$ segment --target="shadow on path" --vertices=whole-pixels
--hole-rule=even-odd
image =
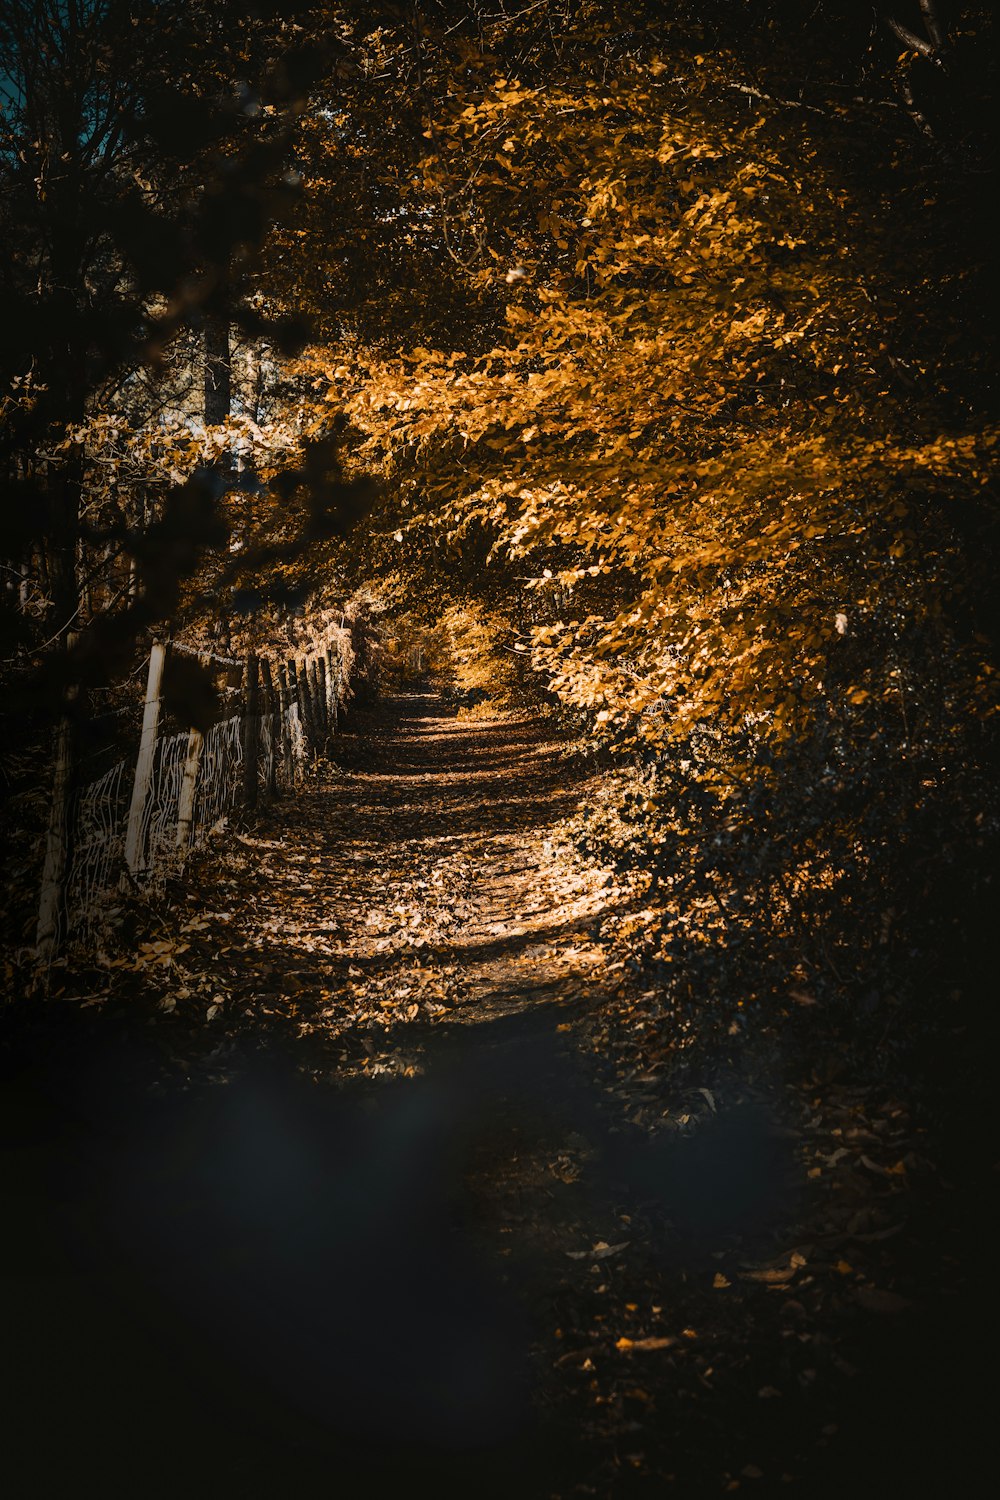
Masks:
[[[32,1019],[4,1056],[8,1125],[1,1183],[12,1226],[0,1248],[8,1309],[7,1465],[15,1497],[69,1494],[84,1478],[106,1496],[304,1496],[356,1488],[376,1497],[429,1487],[440,1497],[635,1495],[644,1465],[657,1485],[686,1429],[684,1365],[660,1361],[667,1401],[654,1423],[651,1394],[612,1408],[573,1350],[617,1346],[606,1312],[613,1288],[657,1330],[666,1294],[733,1234],[764,1236],[781,1207],[788,1164],[765,1119],[745,1110],[688,1139],[652,1140],[605,1090],[601,1060],[577,1053],[572,1026],[594,994],[615,983],[589,934],[604,899],[600,877],[555,854],[548,837],[586,791],[585,774],[542,723],[459,723],[430,698],[409,698],[362,718],[336,744],[337,763],[220,851],[201,859],[171,916],[177,960],[147,977],[147,993],[160,985],[155,1046],[125,1009],[88,1013],[57,1006]],[[718,1436],[712,1414],[689,1459],[693,1474]]]

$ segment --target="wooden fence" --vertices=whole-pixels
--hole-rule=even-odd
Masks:
[[[133,761],[122,760],[76,794],[72,812],[61,939],[80,938],[99,925],[111,897],[118,889],[147,884],[183,869],[184,858],[235,813],[251,812],[263,803],[294,790],[316,756],[324,752],[337,729],[347,684],[341,653],[334,647],[280,662],[251,654],[244,663],[196,652],[178,643],[157,641],[151,647],[139,747]],[[193,727],[179,733],[161,733],[163,681],[171,651],[187,652],[239,683],[236,709],[205,730]]]

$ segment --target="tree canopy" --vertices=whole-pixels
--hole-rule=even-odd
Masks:
[[[340,1482],[395,1496],[420,1473],[442,1494],[497,1493],[629,1495],[868,1485],[879,1497],[928,1482],[925,1424],[937,1423],[936,1489],[956,1488],[969,1357],[958,1336],[982,1326],[980,1206],[996,1162],[974,1110],[993,1105],[992,991],[998,834],[995,15],[986,3],[837,0],[335,0],[0,0],[0,642],[0,835],[9,874],[1,1062],[27,1149],[1,1153],[17,1228],[4,1244],[20,1299],[16,1418],[34,1485],[67,1454],[128,1478],[172,1450],[150,1483],[272,1495]],[[496,1227],[496,1277],[479,1280]]]
[[[741,849],[764,798],[781,855],[764,883],[774,892],[838,887],[839,871],[888,851],[944,760],[962,768],[952,786],[969,837],[996,709],[995,604],[988,580],[995,533],[995,350],[981,313],[993,298],[987,222],[993,167],[987,121],[995,29],[986,9],[913,5],[878,19],[856,4],[652,7],[549,0],[507,12],[473,4],[259,8],[241,16],[182,0],[140,13],[98,0],[82,7],[4,7],[4,172],[13,255],[4,275],[8,343],[5,434],[12,485],[43,502],[11,518],[7,551],[23,574],[11,628],[20,665],[64,654],[52,679],[62,695],[121,667],[138,633],[160,623],[260,635],[310,599],[326,606],[364,584],[405,610],[486,609],[496,640],[604,746],[662,774],[681,765]],[[645,811],[655,849],[688,817],[647,789]],[[859,808],[876,782],[906,787],[877,814]],[[225,371],[225,399],[200,402],[201,368]],[[819,790],[816,828],[805,834],[801,803]]]

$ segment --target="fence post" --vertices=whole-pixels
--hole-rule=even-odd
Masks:
[[[303,753],[307,757],[310,751],[315,749],[315,725],[309,693],[306,658],[290,663],[296,703],[302,735]]]
[[[334,671],[334,692],[333,696],[335,721],[335,730],[339,729],[339,723],[342,691],[344,686],[343,675],[343,653],[341,643],[338,639],[333,648],[332,656]]]
[[[307,745],[315,752],[316,746],[316,728],[308,678],[308,659],[304,658],[297,663],[296,676],[299,706]]]
[[[196,791],[204,739],[203,732],[195,728],[190,728],[187,750],[178,803],[178,816],[176,846],[179,851],[187,851],[191,841]]]
[[[270,724],[270,751],[266,781],[266,791],[269,799],[273,799],[277,792],[277,764],[280,751],[280,739],[281,713],[277,702],[269,659],[263,658],[261,662],[263,711]]]
[[[293,705],[296,709],[299,726],[301,733],[301,742],[304,754],[308,745],[308,724],[303,697],[303,688],[300,678],[300,668],[301,664],[294,659],[288,659],[289,686]]]
[[[307,659],[306,670],[307,674],[308,692],[314,727],[314,745],[315,751],[318,755],[323,747],[324,738],[322,712],[320,700],[317,664],[315,657]]]
[[[292,701],[287,670],[285,664],[278,664],[277,671],[280,702],[280,738],[284,776],[287,787],[293,790],[295,772],[294,749],[289,713]]]
[[[151,647],[139,750],[137,758],[125,842],[125,860],[128,871],[134,875],[144,866],[144,847],[145,817],[155,757],[163,675],[168,649],[166,643],[154,641]]]
[[[327,683],[330,696],[330,735],[336,735],[340,708],[340,659],[335,647],[331,645],[327,652]]]
[[[325,751],[327,745],[330,728],[329,697],[329,690],[325,655],[320,654],[316,661],[317,701],[322,730],[323,747]]]
[[[243,802],[246,810],[256,809],[258,799],[259,709],[258,686],[258,659],[256,653],[250,652],[247,657],[245,672],[244,707],[242,724],[243,782]]]
[[[297,762],[296,750],[301,745],[304,754],[307,736],[307,726],[302,701],[302,696],[296,661],[290,657],[287,662],[287,668],[290,702],[290,707],[295,708],[298,725],[299,735],[292,750]]]

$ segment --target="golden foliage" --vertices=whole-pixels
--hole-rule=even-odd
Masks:
[[[798,727],[828,686],[832,663],[877,608],[896,636],[934,617],[941,599],[924,574],[927,501],[945,493],[954,506],[973,504],[989,476],[997,436],[954,414],[945,429],[936,371],[914,363],[879,248],[866,244],[862,207],[845,191],[834,153],[820,148],[798,118],[779,124],[765,111],[737,119],[722,62],[682,71],[655,57],[631,64],[613,85],[587,77],[563,86],[527,86],[505,77],[467,95],[459,85],[436,117],[422,170],[423,188],[476,222],[480,252],[466,269],[471,285],[505,296],[504,326],[488,351],[416,347],[390,357],[356,348],[349,366],[328,350],[314,351],[305,367],[323,398],[346,408],[366,439],[362,455],[386,473],[408,535],[435,534],[458,552],[474,529],[488,532],[493,559],[530,573],[533,660],[564,700],[595,712],[600,722],[656,738],[687,733],[697,722],[765,722],[779,735]],[[888,663],[871,662],[865,680],[848,684],[852,702],[895,692]]]

